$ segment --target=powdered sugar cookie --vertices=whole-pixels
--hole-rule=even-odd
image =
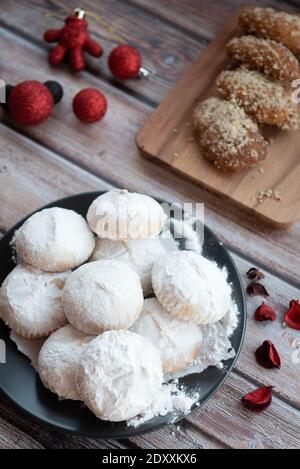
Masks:
[[[55,273],[48,273],[23,265],[17,265],[4,281],[1,287],[0,294],[0,315],[6,324],[16,333],[23,337],[32,338],[44,337],[67,323],[67,320],[63,310],[61,298],[64,285],[67,278],[71,272]]]
[[[200,326],[179,320],[170,315],[160,304],[155,298],[145,299],[143,310],[140,316],[131,328],[132,331],[143,336],[157,347],[161,354],[163,369],[164,373],[173,373],[184,369],[189,366],[199,353],[202,340],[202,335]]]
[[[80,397],[89,409],[100,419],[116,422],[126,420],[135,416],[146,410],[156,397],[162,386],[163,377],[161,360],[159,352],[152,344],[142,337],[129,331],[108,331],[98,337],[89,344],[83,354],[77,372],[77,387]]]
[[[91,262],[80,267],[70,275],[65,285],[63,292],[63,304],[66,316],[72,325],[88,334],[98,334],[104,331],[118,329],[126,329],[131,326],[141,312],[143,304],[143,294],[141,284],[137,274],[132,268],[121,262],[113,260],[100,260],[102,261]]]
[[[87,335],[79,331],[70,325],[67,325],[51,334],[41,348],[38,359],[38,370],[41,380],[46,387],[60,397],[65,399],[80,400],[77,390],[76,383],[76,373],[82,354],[88,344],[96,337]]]
[[[152,285],[151,274],[153,263],[166,253],[178,249],[176,244],[170,233],[170,238],[166,239],[155,238],[151,238],[139,240],[131,240],[127,241],[103,239],[97,239],[95,249],[92,255],[91,260],[93,261],[105,259],[114,259],[125,263],[134,269],[139,276],[145,297],[152,292]]]
[[[71,210],[55,207],[53,208],[45,209],[32,215],[15,234],[16,250],[19,259],[32,266],[48,272],[59,272],[74,268],[85,262],[91,254],[94,248],[95,243],[93,235],[82,216]]]
[[[119,239],[141,239],[155,236],[159,234],[163,226],[166,219],[166,215],[160,205],[152,198],[146,195],[135,193],[131,193],[126,190],[113,189],[95,199],[88,210],[87,219],[90,227],[100,238]]]
[[[168,254],[161,258],[154,264],[152,272],[152,280],[154,292],[162,306],[172,315],[181,320],[188,321],[199,324],[213,323],[223,318],[229,309],[230,305],[230,289],[222,272],[215,264],[202,256],[189,251],[179,251]]]

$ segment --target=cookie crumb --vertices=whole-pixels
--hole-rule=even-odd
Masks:
[[[282,200],[282,198],[279,192],[277,191],[273,191],[273,189],[269,189],[265,190],[262,190],[258,192],[256,196],[256,200],[260,203],[262,203],[264,198],[269,198],[278,201]]]

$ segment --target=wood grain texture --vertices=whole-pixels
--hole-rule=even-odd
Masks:
[[[108,190],[111,186],[72,164],[62,160],[49,150],[40,147],[29,140],[0,125],[0,132],[2,144],[6,151],[1,151],[0,158],[0,185],[1,189],[0,196],[0,228],[5,230],[14,224],[26,214],[53,200],[69,195],[92,190]]]
[[[271,296],[267,298],[259,296],[251,297],[247,294],[248,322],[244,345],[239,359],[236,366],[236,370],[258,383],[275,387],[274,391],[276,395],[281,397],[295,405],[300,409],[300,364],[296,356],[296,350],[298,349],[300,358],[300,341],[299,332],[283,326],[284,315],[291,299],[296,299],[300,300],[300,290],[270,274],[266,272],[266,276],[263,282]],[[266,340],[271,340],[277,348],[282,360],[282,366],[280,370],[267,370],[256,363],[254,352]],[[275,322],[256,322],[253,318],[254,312],[263,301],[273,307],[277,314],[277,318]],[[254,265],[237,256],[233,256],[235,262],[241,274],[245,288],[250,283],[245,273]]]
[[[127,447],[126,444],[115,440],[104,440],[86,439],[53,430],[47,426],[38,422],[29,416],[25,416],[22,412],[16,409],[5,399],[1,397],[0,400],[0,412],[7,425],[11,424],[11,442],[7,441],[5,448],[13,449],[14,445],[14,441],[19,435],[30,435],[28,445],[28,447],[34,447],[34,446],[47,449],[72,449],[87,448],[110,449],[123,449]],[[15,445],[18,449],[22,447],[22,439],[20,443],[16,442]],[[1,420],[0,422],[0,435],[2,432]]]
[[[152,114],[137,134],[137,143],[143,155],[165,165],[170,169],[206,188],[220,195],[225,202],[236,203],[256,216],[271,224],[286,227],[300,219],[300,195],[297,182],[300,178],[300,161],[298,152],[300,137],[300,131],[294,132],[288,132],[272,130],[272,139],[266,160],[253,168],[236,173],[220,171],[207,161],[196,140],[193,136],[193,129],[191,124],[196,103],[216,94],[215,87],[215,81],[221,71],[227,69],[230,61],[226,53],[226,45],[230,39],[240,34],[237,13],[227,24],[222,31],[211,43],[205,51],[187,72],[167,97]],[[282,200],[277,200],[265,197],[260,203],[257,199],[258,193],[272,189],[282,195]]]
[[[261,414],[255,414],[243,409],[240,400],[244,395],[257,387],[252,385],[242,377],[232,373],[215,397],[209,401],[203,408],[189,416],[187,420],[192,423],[197,427],[226,444],[230,447],[238,449],[268,449],[299,448],[300,425],[299,412],[277,398],[273,398],[272,406],[265,412]]]
[[[157,104],[167,93],[169,89],[182,75],[186,69],[196,58],[206,45],[206,41],[200,41],[188,36],[166,24],[157,18],[153,21],[152,16],[136,8],[129,3],[115,0],[104,0],[97,2],[90,0],[85,0],[80,3],[80,7],[87,9],[87,18],[90,23],[89,29],[95,39],[99,41],[105,49],[105,55],[100,59],[93,59],[86,55],[88,70],[95,75],[123,88],[143,96]],[[54,46],[42,42],[44,31],[50,28],[60,28],[65,18],[74,8],[73,0],[47,1],[37,0],[23,1],[11,0],[1,12],[1,23],[15,31],[38,42],[44,50],[42,59],[47,62],[47,50]],[[144,66],[154,72],[154,76],[149,80],[129,80],[119,83],[114,80],[107,66],[107,58],[110,51],[121,42],[136,46],[142,55]],[[67,72],[67,67],[59,67]]]
[[[131,0],[132,3],[160,16],[169,22],[171,21],[173,24],[185,29],[187,33],[191,33],[202,36],[209,39],[213,39],[224,27],[224,22],[228,20],[238,9],[250,4],[255,4],[264,7],[271,7],[293,12],[296,10],[296,1],[294,7],[287,2],[280,0],[261,0],[252,2],[248,0],[225,0],[203,1],[197,2],[193,0],[186,0],[183,2],[176,0],[163,1],[159,0],[153,0],[150,2],[147,0]]]
[[[155,448],[160,449],[192,449],[196,450],[201,449],[224,449],[227,447],[223,443],[210,436],[206,433],[185,420],[183,420],[177,425],[172,425],[164,429],[155,431],[151,433],[128,439],[144,449],[151,449]]]
[[[27,78],[32,78],[32,70],[35,69],[35,78],[42,80],[53,77],[62,82],[65,89],[65,99],[55,109],[53,116],[44,124],[35,128],[19,130],[57,153],[116,185],[126,187],[131,190],[143,191],[176,202],[204,202],[206,207],[205,214],[207,224],[230,246],[260,261],[294,281],[299,282],[300,258],[298,246],[300,242],[300,226],[299,222],[286,231],[273,229],[255,219],[206,191],[141,158],[133,142],[136,131],[152,109],[144,104],[101,81],[101,87],[109,97],[110,110],[100,126],[88,126],[78,123],[70,110],[72,96],[82,87],[99,85],[99,79],[84,73],[79,76],[73,77],[63,71],[57,70],[55,75],[51,75],[51,70],[46,63],[43,50],[2,29],[0,33],[0,44],[2,52],[0,59],[1,69],[4,77],[8,82],[15,83]]]
[[[0,450],[3,449],[40,449],[43,447],[36,440],[27,434],[18,429],[12,424],[11,424],[6,420],[4,420],[1,416],[0,421]]]

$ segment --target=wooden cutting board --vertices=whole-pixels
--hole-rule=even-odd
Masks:
[[[240,34],[238,27],[236,15],[227,25],[222,33],[213,41],[166,98],[151,115],[143,126],[138,132],[136,138],[137,145],[144,156],[151,158],[155,161],[162,163],[183,176],[208,189],[219,194],[226,199],[236,203],[271,223],[281,227],[286,227],[300,218],[300,131],[294,132],[288,132],[266,129],[264,131],[271,141],[267,159],[254,168],[238,173],[224,173],[214,168],[202,155],[197,144],[193,139],[191,121],[194,108],[197,102],[215,93],[214,86],[215,79],[222,70],[228,68],[230,61],[226,55],[225,46],[229,39]],[[281,200],[264,197],[262,202],[257,201],[258,192],[272,189],[281,196]]]

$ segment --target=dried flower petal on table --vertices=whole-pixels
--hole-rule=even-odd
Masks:
[[[254,314],[254,319],[257,321],[264,321],[268,320],[273,321],[276,319],[276,315],[275,311],[271,306],[267,305],[263,302],[256,310]]]
[[[281,360],[279,355],[275,347],[271,341],[267,340],[265,341],[264,341],[262,345],[256,350],[255,355],[257,363],[266,368],[270,369],[274,368],[278,368],[278,370],[281,366]]]
[[[246,395],[242,399],[242,403],[245,408],[256,413],[260,413],[267,409],[270,405],[272,401],[272,386],[265,386],[267,387],[262,387]]]
[[[269,296],[269,294],[265,287],[261,283],[254,281],[252,281],[248,286],[246,291],[248,295],[254,295]]]
[[[289,327],[296,330],[300,330],[300,304],[298,300],[291,300],[290,305],[289,303],[289,308],[285,314],[284,323]]]
[[[246,275],[251,280],[260,280],[264,278],[265,277],[264,273],[257,268],[253,267],[249,269]]]

